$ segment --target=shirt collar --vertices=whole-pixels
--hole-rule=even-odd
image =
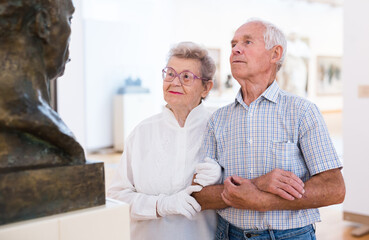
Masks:
[[[276,103],[278,96],[279,96],[280,88],[276,80],[274,80],[272,84],[261,94],[261,96],[270,101]],[[243,100],[241,87],[236,96],[235,103],[240,103],[240,104],[244,103]]]
[[[276,103],[277,101],[278,95],[279,97],[280,88],[276,80],[274,80],[274,82],[260,95],[262,96],[266,99],[272,102]]]
[[[201,103],[193,109],[191,111],[187,117],[186,120],[184,127],[185,128],[197,123],[198,119],[202,119],[203,117],[204,111],[206,111],[203,103]],[[179,127],[178,121],[176,119],[173,112],[172,112],[167,104],[164,109],[164,113],[167,117],[167,119],[171,125],[176,126],[174,127]]]

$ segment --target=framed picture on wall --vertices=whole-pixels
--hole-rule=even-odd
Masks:
[[[221,52],[220,49],[216,48],[208,48],[209,55],[211,56],[215,63],[216,67],[216,71],[214,75],[214,80],[213,78],[214,85],[212,91],[218,91],[220,94],[221,90],[221,86],[220,69],[220,56]]]
[[[308,95],[309,66],[310,61],[311,51],[309,43],[310,41],[308,37],[305,37],[293,32],[287,36],[288,46],[288,50],[284,61],[281,68],[278,72],[276,78],[281,88],[291,93],[304,97]]]
[[[278,71],[276,79],[281,88],[289,92],[303,97],[307,97],[308,85],[308,79],[309,59],[303,57],[292,55],[287,55],[281,69]]]
[[[338,94],[342,94],[343,83],[342,76],[342,58],[335,56],[318,56],[317,59],[317,95],[325,95]]]

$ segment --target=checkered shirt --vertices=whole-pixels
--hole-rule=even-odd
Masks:
[[[279,88],[275,80],[263,94],[248,106],[243,102],[241,89],[238,93],[234,103],[221,108],[214,113],[208,123],[203,146],[203,153],[207,156],[216,160],[224,169],[224,179],[235,174],[246,179],[252,179],[267,173],[276,168],[293,172],[305,182],[314,175],[327,170],[342,167],[329,135],[326,125],[321,114],[316,105],[303,98],[288,93]],[[321,220],[318,209],[290,210],[280,210],[263,212],[239,209],[230,207],[217,212],[231,224],[243,229],[270,229],[281,230],[302,227]]]

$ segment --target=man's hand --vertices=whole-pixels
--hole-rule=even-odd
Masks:
[[[223,200],[226,204],[235,208],[241,209],[245,209],[254,210],[260,209],[260,204],[262,204],[260,197],[261,192],[249,179],[245,179],[237,176],[232,176],[227,178],[224,182],[224,189],[221,195]]]
[[[342,203],[345,196],[345,188],[343,176],[339,168],[325,171],[312,176],[305,184],[305,192],[302,198],[297,199],[290,201],[282,198],[277,195],[259,190],[252,182],[252,180],[246,179],[236,176],[228,177],[224,182],[224,188],[221,194],[222,199],[226,204],[236,208],[260,211],[287,210],[297,210],[323,207],[329,205]]]
[[[292,200],[301,198],[305,192],[304,188],[304,184],[301,179],[291,172],[279,169],[275,169],[270,172],[257,178],[251,180],[252,183],[256,185],[258,189],[262,191],[271,193],[281,197],[287,200]]]

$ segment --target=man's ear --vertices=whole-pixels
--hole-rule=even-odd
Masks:
[[[278,45],[277,45],[273,47],[272,50],[272,56],[271,61],[274,63],[278,62],[282,57],[283,51],[283,50],[282,46]]]
[[[40,38],[47,43],[49,43],[51,22],[49,12],[48,14],[45,10],[41,10],[39,11],[38,11],[35,17],[35,35]]]

